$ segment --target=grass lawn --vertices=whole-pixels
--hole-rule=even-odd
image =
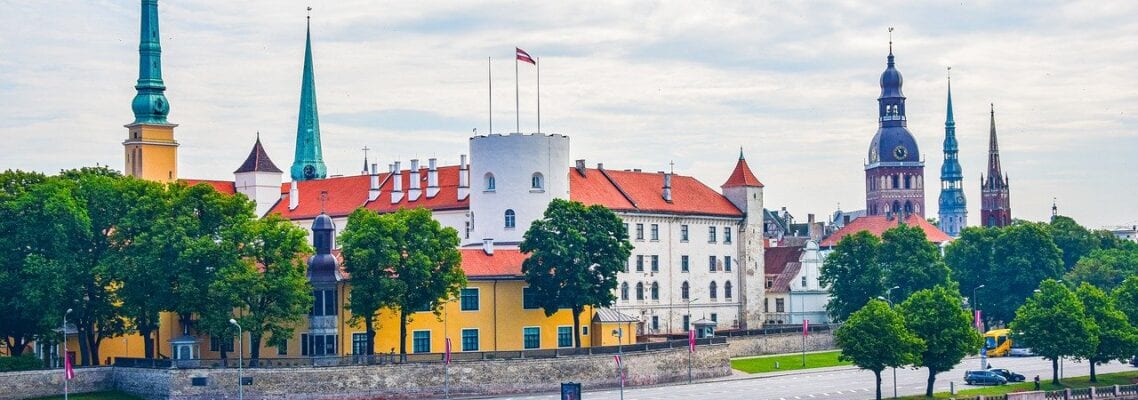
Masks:
[[[1089,376],[1063,378],[1061,385],[1052,385],[1050,379],[1044,379],[1041,375],[1041,390],[1060,390],[1066,388],[1083,388],[1091,386],[1099,387],[1104,386],[1133,384],[1138,377],[1138,372],[1132,371],[1106,374],[1098,374],[1098,382],[1093,384],[1089,383]],[[1023,382],[1019,383],[962,390],[955,395],[951,395],[947,392],[935,393],[933,398],[940,399],[956,398],[982,395],[995,395],[1015,392],[1034,391],[1034,382]],[[923,395],[917,396],[903,397],[903,399],[927,399]]]
[[[142,398],[119,392],[94,392],[96,393],[74,394],[70,394],[68,399],[81,400],[142,400]],[[52,400],[63,399],[62,394],[57,396],[53,396],[36,398],[30,400]]]
[[[730,360],[733,369],[749,373],[785,371],[815,368],[845,365],[851,365],[851,362],[844,362],[837,360],[841,351],[829,351],[831,352],[806,353],[804,366],[801,354],[789,354]]]

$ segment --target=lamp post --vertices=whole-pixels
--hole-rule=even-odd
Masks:
[[[64,362],[63,364],[65,369],[67,364],[68,360],[65,358],[68,357],[67,351],[66,326],[67,316],[74,310],[70,308],[67,309],[63,318],[62,329],[61,331],[62,335],[62,355],[64,358]],[[68,384],[69,378],[68,380],[66,376],[67,372],[65,370],[64,385],[64,399],[67,400],[69,397],[69,388]]]
[[[692,302],[693,302],[699,299],[687,299],[687,314],[689,322],[688,330],[688,334],[692,336],[691,316],[690,307]],[[688,357],[688,372],[689,384],[691,384],[693,379],[692,374],[692,352],[689,348]]]
[[[891,299],[891,291],[896,289],[900,289],[900,286],[895,286],[888,289],[886,293],[887,298],[887,302],[892,310],[893,306]],[[893,367],[893,398],[897,398],[897,393],[896,372],[896,367]]]
[[[623,394],[625,384],[624,381],[624,363],[622,350],[623,336],[623,326],[612,331],[613,335],[618,338],[618,358],[619,362],[617,364],[618,374],[620,381],[620,399],[623,400],[624,399]]]
[[[243,350],[244,350],[242,334],[242,328],[235,319],[230,319],[229,322],[238,328],[238,341],[239,345],[238,352],[239,357],[238,390],[239,400],[243,400]]]
[[[977,290],[986,287],[982,284],[973,289],[973,296],[970,301],[972,302],[973,312],[977,329],[982,334],[984,333],[981,327],[981,317],[978,298],[977,295]],[[986,357],[986,352],[985,348],[986,344],[982,342],[980,352],[981,352],[980,363],[981,369],[985,369]]]

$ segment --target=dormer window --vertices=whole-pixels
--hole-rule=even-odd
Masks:
[[[496,191],[496,181],[494,175],[491,173],[486,173],[484,178],[485,184],[485,191]]]
[[[543,176],[540,172],[535,172],[531,178],[531,189],[536,190],[544,190],[544,181]]]

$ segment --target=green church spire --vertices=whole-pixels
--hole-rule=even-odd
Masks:
[[[300,103],[294,162],[290,170],[293,181],[299,181],[325,178],[327,173],[325,165],[323,161],[316,99],[309,15],[306,30],[306,45],[303,71]],[[307,9],[311,12],[311,6]]]
[[[139,75],[136,86],[137,93],[132,102],[132,107],[135,117],[134,124],[168,124],[166,117],[169,111],[169,104],[164,94],[165,88],[161,75],[161,51],[157,0],[141,0],[141,20],[139,52],[140,56]]]

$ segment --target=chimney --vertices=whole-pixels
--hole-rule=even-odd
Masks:
[[[439,192],[439,184],[437,164],[437,158],[428,158],[428,175],[427,192],[426,194],[427,198],[434,198]]]
[[[460,200],[466,199],[469,195],[470,191],[469,174],[469,167],[467,164],[467,155],[464,154],[460,155],[459,184],[457,191],[457,199]]]
[[[375,201],[379,197],[381,193],[379,181],[378,169],[378,164],[372,162],[371,166],[370,177],[370,184],[368,198],[368,202]]]
[[[663,198],[666,202],[671,203],[673,202],[672,193],[672,173],[665,173],[663,177],[664,177],[663,186]]]
[[[494,243],[492,238],[484,238],[483,241],[483,251],[488,255],[493,255],[494,251]]]
[[[393,187],[391,197],[391,203],[394,204],[401,202],[403,198],[402,175],[400,161],[395,161],[393,164]]]
[[[597,165],[597,169],[600,170],[604,170],[604,166],[603,163],[598,163]]]
[[[289,211],[295,210],[299,204],[299,199],[298,182],[294,180],[290,183],[289,200]]]
[[[582,176],[586,176],[585,160],[583,159],[578,159],[580,160],[575,160],[575,168],[578,174]]]
[[[811,239],[815,239],[815,214],[809,212],[808,217],[808,225],[807,236]]]
[[[420,178],[419,161],[418,159],[412,159],[410,164],[408,192],[408,201],[417,201],[421,195],[422,187],[422,182]]]

